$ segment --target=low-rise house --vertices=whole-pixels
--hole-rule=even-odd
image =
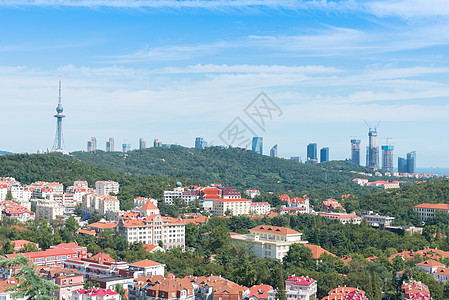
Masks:
[[[449,213],[449,204],[438,203],[438,204],[427,203],[424,203],[414,206],[414,211],[418,214],[421,219],[421,220],[425,221],[428,219],[432,219],[435,217],[435,213],[439,212],[442,213]]]
[[[142,244],[143,248],[148,252],[150,253],[154,253],[159,251],[160,252],[165,252],[167,251],[158,245]]]
[[[287,299],[293,299],[308,300],[312,297],[316,298],[317,288],[317,281],[312,278],[305,276],[292,276],[285,281],[285,291]],[[277,291],[273,290],[268,293],[268,300],[276,300]]]
[[[377,214],[373,214],[372,212],[367,212],[367,214],[366,215],[362,215],[362,220],[366,220],[368,226],[380,227],[381,226],[388,226],[393,222],[395,218],[393,217],[386,216],[382,216]]]
[[[411,299],[416,300],[414,299],[423,300],[431,300],[430,292],[427,286],[424,284],[418,281],[411,281],[401,285],[402,299],[407,300]]]
[[[415,266],[422,269],[427,273],[431,274],[435,272],[439,267],[445,267],[445,265],[441,263],[431,259],[415,264]]]
[[[319,260],[322,255],[325,254],[335,257],[337,256],[319,246],[310,244],[305,244],[304,246],[310,249],[311,249],[313,259],[318,260]]]
[[[189,279],[166,278],[159,275],[147,275],[135,279],[134,282],[129,285],[128,292],[128,296],[129,300],[195,300],[194,288],[193,285]]]
[[[6,200],[4,201],[0,201],[0,207],[1,217],[4,218],[16,219],[21,222],[25,222],[29,220],[34,220],[35,218],[35,213],[23,206],[17,204],[16,202]]]
[[[449,268],[443,267],[438,267],[433,273],[434,279],[440,282],[446,283],[449,279]]]
[[[322,210],[328,212],[341,211],[345,211],[345,209],[343,207],[337,200],[333,199],[330,199],[322,201],[320,208]]]
[[[340,299],[349,300],[368,300],[368,299],[365,295],[364,291],[357,288],[352,287],[348,287],[344,286],[346,287],[338,287],[330,291],[326,297],[322,298],[322,300],[342,300]]]
[[[252,189],[248,189],[250,190],[246,190],[245,193],[246,195],[252,199],[259,195],[260,195],[260,191],[258,190]]]
[[[52,266],[48,267],[41,267],[38,271],[41,276],[46,279],[55,282],[60,288],[55,292],[56,299],[61,300],[70,299],[73,291],[83,288],[84,281],[83,276],[77,270],[71,269],[65,269],[61,267],[57,266]]]
[[[296,231],[290,228],[265,225],[261,225],[249,230],[249,234],[240,235],[231,235],[231,242],[244,244],[254,251],[255,255],[262,258],[267,257],[274,258],[282,260],[289,250],[291,245],[296,243],[305,244],[308,242],[301,240],[302,233]]]
[[[253,215],[265,215],[269,213],[271,209],[271,207],[269,203],[267,202],[252,202],[250,205],[250,214]]]
[[[121,300],[121,298],[120,294],[114,291],[109,289],[105,289],[101,288],[92,287],[88,289],[80,289],[72,292],[72,300]]]
[[[166,265],[146,259],[144,260],[129,264],[129,269],[135,271],[140,271],[142,272],[144,276],[151,275],[159,275],[164,276],[165,266]]]
[[[268,294],[274,290],[272,286],[264,284],[258,284],[260,285],[255,285],[251,287],[248,296],[247,294],[247,299],[250,300],[268,300]]]

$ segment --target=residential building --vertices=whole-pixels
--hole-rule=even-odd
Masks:
[[[402,174],[407,173],[408,173],[407,163],[407,159],[406,158],[398,157],[398,173]]]
[[[28,187],[31,189],[32,193],[32,198],[41,198],[39,197],[46,198],[48,195],[53,194],[62,194],[64,193],[64,189],[62,184],[61,183],[53,182],[34,182]]]
[[[333,199],[327,199],[329,200],[322,201],[322,203],[320,207],[320,209],[327,212],[344,211],[346,210],[343,207],[337,200]]]
[[[131,144],[122,144],[122,152],[125,153],[131,151]]]
[[[147,259],[144,260],[129,264],[129,269],[134,271],[138,271],[142,272],[143,276],[152,275],[157,275],[164,276],[165,269],[165,265],[160,263],[155,262]]]
[[[402,299],[407,300],[412,299],[427,300],[431,300],[430,292],[427,286],[419,281],[414,281],[414,280],[407,283],[401,284]]]
[[[64,243],[54,246],[53,246],[48,249],[43,251],[23,253],[23,255],[29,258],[31,262],[32,262],[39,266],[51,266],[55,265],[62,266],[67,259],[76,259],[83,258],[87,257],[87,248],[80,246],[75,242],[71,243]],[[22,254],[7,254],[6,257],[9,258],[15,257]]]
[[[292,276],[285,281],[285,293],[287,299],[292,299],[309,300],[312,296],[316,300],[317,286],[317,281],[312,278],[305,276]],[[276,291],[272,291],[268,293],[268,300],[276,300]]]
[[[146,141],[142,138],[140,138],[139,141],[139,149],[142,150],[147,148],[146,145]]]
[[[360,165],[361,161],[360,160],[360,145],[361,141],[358,139],[351,139],[351,162],[355,164]]]
[[[35,218],[35,213],[23,206],[19,205],[16,203],[12,201],[4,200],[6,201],[0,201],[0,211],[2,219],[5,218],[14,218],[21,222],[25,222],[29,220],[34,220]]]
[[[157,200],[152,198],[139,197],[134,199],[134,205],[138,208],[142,207],[147,201],[148,201],[152,202],[157,208],[158,203]]]
[[[263,284],[258,284],[260,285],[255,285],[251,287],[248,295],[246,296],[248,300],[268,300],[268,297],[269,293],[274,291],[273,287],[269,285]]]
[[[362,215],[362,220],[366,220],[368,226],[381,227],[389,226],[393,221],[394,221],[395,217],[383,216],[376,213],[375,215],[372,211],[368,211],[366,215]]]
[[[341,299],[350,300],[368,300],[368,299],[365,295],[364,291],[357,288],[343,286],[345,287],[338,287],[329,291],[328,296],[325,297],[321,300],[337,300]]]
[[[263,153],[263,137],[253,137],[252,142],[252,151],[256,152],[262,155]]]
[[[427,273],[431,274],[435,272],[438,268],[442,267],[446,267],[444,264],[434,260],[431,259],[415,264],[415,266],[423,270]]]
[[[14,290],[20,282],[20,280],[14,277],[10,277],[10,278],[2,280],[0,280],[0,299],[5,300],[26,300],[29,298],[27,297],[13,297],[13,293],[17,292]]]
[[[276,143],[270,150],[270,157],[278,157],[278,146]]]
[[[430,219],[434,218],[436,213],[449,213],[449,204],[445,204],[441,203],[437,204],[426,203],[423,203],[418,205],[414,206],[414,211],[417,212],[422,221],[426,221]]]
[[[74,291],[83,288],[84,281],[83,277],[77,270],[73,269],[65,269],[61,267],[57,266],[43,266],[38,269],[38,273],[46,280],[50,280],[57,284],[59,287],[55,294],[57,300],[62,300],[71,299],[72,293]]]
[[[200,198],[196,191],[186,191],[182,188],[181,188],[176,187],[173,191],[164,191],[164,202],[168,204],[174,204],[174,199],[180,199],[184,200],[186,204],[188,204]]]
[[[214,200],[213,204],[212,211],[215,216],[226,216],[228,213],[233,216],[244,215],[249,215],[251,207],[251,200],[243,198],[239,199],[220,199]]]
[[[440,282],[445,283],[448,281],[449,281],[449,268],[448,268],[444,266],[440,266],[442,267],[438,267],[433,273],[434,279]]]
[[[90,141],[87,142],[87,152],[95,152],[97,149],[97,141],[95,137],[92,137]]]
[[[203,139],[205,138],[200,137],[196,137],[195,140],[195,148],[206,148],[207,146],[207,141]]]
[[[349,214],[345,213],[318,213],[320,216],[335,220],[337,220],[343,224],[361,224],[361,217],[353,213]]]
[[[112,192],[114,194],[118,194],[119,192],[119,183],[114,181],[98,181],[96,182],[95,183],[95,192],[98,194],[105,195],[109,196]]]
[[[394,146],[390,145],[385,145],[381,147],[382,151],[382,169],[387,171],[392,172],[394,171],[393,165],[394,153]]]
[[[13,186],[8,187],[8,189],[11,193],[13,199],[17,201],[29,201],[32,197],[32,188],[28,186],[15,185]],[[1,192],[1,187],[0,189],[0,194]],[[1,196],[0,198],[1,200]]]
[[[253,215],[264,215],[268,214],[271,210],[271,207],[269,203],[267,202],[252,202],[250,205],[250,214]]]
[[[364,185],[367,186],[375,188],[382,188],[386,190],[387,189],[398,188],[400,187],[400,183],[399,181],[387,182],[389,181],[378,180],[380,181],[369,182]]]
[[[286,203],[286,208],[282,211],[289,212],[294,211],[300,213],[310,213],[310,203],[309,199],[307,195],[304,195],[303,198],[298,197],[292,198],[290,198],[290,196],[286,194],[281,194],[283,195],[279,195],[279,198]]]
[[[52,220],[56,219],[56,218],[64,215],[64,207],[60,205],[55,201],[43,199],[37,201],[36,206],[36,214],[35,218],[38,220]]]
[[[2,201],[6,200],[6,196],[8,191],[8,185],[1,182],[0,183],[0,201]]]
[[[250,190],[246,190],[245,193],[246,195],[252,199],[255,198],[255,197],[260,195],[260,191],[259,190],[249,189]]]
[[[325,162],[329,161],[329,148],[327,147],[320,149],[320,162]]]
[[[105,147],[106,152],[114,152],[114,138],[110,137],[108,141],[106,143],[106,149]]]
[[[121,276],[121,277],[132,278],[140,276],[144,273],[140,272],[135,274],[135,272],[130,270],[129,265],[125,262],[117,262],[111,258],[106,254],[100,253],[90,258],[74,258],[66,259],[63,263],[64,268],[69,269],[75,269],[84,277],[85,281],[100,278],[116,277]]]
[[[134,280],[135,282],[129,284],[128,291],[128,299],[131,300],[182,300],[195,300],[195,293],[193,283],[188,279],[168,278],[158,275],[148,275],[146,276],[142,276]]]
[[[137,242],[141,242],[145,244],[157,245],[159,241],[162,241],[164,249],[179,248],[185,248],[185,224],[183,221],[169,217],[163,217],[158,214],[145,215],[148,213],[141,209],[140,213],[139,213],[130,217],[123,216],[119,216],[119,222],[117,228],[120,233],[124,234],[129,243]]]
[[[74,300],[121,300],[121,298],[120,294],[110,289],[106,289],[94,287],[91,287],[87,289],[81,289],[73,291],[71,299]]]
[[[312,258],[316,260],[320,260],[322,255],[324,254],[335,257],[337,256],[332,253],[317,245],[307,244],[303,245],[308,248],[312,251]]]
[[[307,163],[316,163],[318,162],[317,145],[316,143],[311,143],[307,145]]]
[[[111,196],[107,196],[100,194],[89,193],[83,196],[82,205],[82,210],[87,216],[96,212],[101,215],[116,214],[120,213],[119,207],[120,201],[115,197]]]
[[[157,245],[143,244],[142,243],[143,248],[149,253],[164,252],[166,252],[166,250],[161,247]]]
[[[282,260],[288,251],[291,245],[297,243],[304,244],[308,241],[302,241],[301,238],[302,233],[296,231],[290,228],[264,225],[261,225],[249,230],[249,234],[241,235],[231,235],[231,241],[235,243],[241,243],[249,247],[253,251],[255,255],[262,258],[267,257],[274,258]]]
[[[192,279],[194,286],[198,286],[196,294],[198,299],[203,300],[217,300],[221,299],[226,300],[243,300],[246,295],[246,288],[226,279],[219,276],[211,276],[207,278],[201,277]]]
[[[18,252],[23,249],[25,245],[30,244],[36,246],[36,248],[39,248],[39,245],[35,243],[25,240],[14,240],[10,242],[14,245],[14,251],[17,252]]]

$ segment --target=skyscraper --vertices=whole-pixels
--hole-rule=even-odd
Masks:
[[[154,147],[162,147],[162,142],[159,141],[159,139],[154,139],[153,146]]]
[[[140,150],[145,149],[146,149],[146,141],[142,138],[140,138],[139,141],[139,148]]]
[[[393,157],[394,146],[390,145],[385,145],[381,147],[382,151],[382,169],[387,171],[392,172],[394,171],[393,164],[394,155]]]
[[[377,144],[377,126],[373,128],[370,127],[368,137],[369,135],[369,146],[367,146],[366,161],[366,166],[368,167],[379,168],[379,147],[375,144]]]
[[[62,119],[66,116],[61,113],[63,113],[63,109],[61,95],[61,75],[59,78],[59,88],[58,105],[56,109],[57,114],[54,115],[55,118],[57,118],[57,126],[55,140],[53,146],[52,151],[66,153],[63,146],[62,122]]]
[[[278,146],[277,144],[273,146],[270,150],[270,156],[273,157],[278,157]]]
[[[92,137],[90,141],[87,142],[87,152],[95,152],[97,149],[97,142],[95,137]]]
[[[325,162],[329,161],[329,148],[327,147],[325,147],[320,150],[320,162]]]
[[[106,143],[106,152],[114,152],[114,138],[110,137],[108,141]]]
[[[406,158],[398,157],[398,172],[401,173],[408,173],[407,166],[407,160]]]
[[[131,145],[129,144],[122,144],[122,151],[125,153],[131,150]]]
[[[195,148],[203,148],[207,147],[207,141],[203,139],[205,138],[200,137],[196,137],[195,142]]]
[[[360,165],[360,145],[361,141],[358,139],[351,139],[351,162],[355,164]]]
[[[260,154],[263,154],[263,137],[253,137],[252,144],[252,151],[254,151]]]
[[[311,143],[307,145],[307,161],[305,162],[312,163],[316,163],[318,162],[317,145],[316,143]]]
[[[414,173],[416,173],[416,151],[412,151],[412,152],[407,153],[407,172],[411,174]]]

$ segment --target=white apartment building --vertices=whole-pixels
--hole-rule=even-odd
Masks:
[[[126,219],[119,217],[119,222],[117,227],[118,231],[124,235],[129,243],[137,242],[141,242],[145,244],[157,245],[159,241],[163,241],[164,249],[179,248],[185,248],[185,223],[177,219],[162,216],[158,214],[152,214],[145,217],[141,216],[131,219]]]
[[[82,203],[82,195],[80,194],[50,194],[52,195],[47,195],[47,199],[50,200],[54,201],[59,204],[58,205],[66,207],[75,207],[78,203]]]
[[[6,196],[8,191],[8,185],[4,183],[1,183],[0,181],[0,201],[2,201],[6,200]]]
[[[10,191],[13,198],[13,199],[21,201],[29,201],[32,197],[32,188],[31,188],[27,186],[15,185],[9,187],[9,191]]]
[[[51,182],[34,182],[29,186],[32,190],[32,198],[36,198],[41,197],[46,198],[47,195],[52,194],[63,194],[64,191],[63,186],[61,183]]]
[[[105,195],[108,196],[112,193],[117,194],[119,193],[119,183],[114,181],[97,181],[95,184],[95,190],[97,194]]]
[[[212,213],[216,216],[224,216],[228,210],[233,216],[244,215],[249,215],[251,206],[251,200],[243,198],[239,199],[218,199],[213,201]]]
[[[42,219],[51,220],[55,219],[59,216],[65,215],[64,214],[64,207],[60,205],[55,201],[49,200],[38,200],[36,206],[36,219],[39,220],[44,220]]]
[[[253,215],[265,215],[269,213],[271,209],[271,207],[269,203],[267,202],[252,202],[250,205],[250,214]]]
[[[259,195],[260,195],[260,191],[259,190],[249,189],[250,190],[246,190],[245,193],[246,195],[252,199]]]
[[[5,200],[7,201],[0,201],[0,206],[1,218],[14,218],[21,222],[25,222],[29,220],[34,220],[35,218],[35,214],[27,208],[17,204],[16,202]]]
[[[290,228],[264,225],[261,225],[249,230],[250,233],[245,235],[231,235],[231,241],[235,243],[241,243],[249,247],[253,251],[255,255],[261,258],[269,257],[282,260],[289,250],[290,246],[296,243],[305,244],[308,242],[301,240],[302,233],[296,231]]]
[[[297,276],[293,275],[292,277],[288,278],[285,282],[285,291],[287,299],[309,300],[312,296],[316,298],[317,288],[317,281],[312,278],[305,276]],[[276,300],[277,298],[276,296],[277,292],[276,290],[272,290],[268,292],[268,300]]]
[[[112,213],[117,213],[121,210],[119,208],[120,204],[119,200],[115,197],[111,196],[107,196],[100,194],[96,194],[90,193],[83,196],[82,205],[82,210],[88,214],[92,214],[96,212],[102,215],[106,215]]]
[[[447,283],[445,282],[449,281],[449,268],[443,267],[438,267],[433,274],[435,280],[436,280],[440,282]]]
[[[364,215],[362,216],[362,220],[366,220],[368,226],[376,226],[376,227],[381,225],[385,226],[389,226],[394,220],[395,219],[394,217],[384,216],[379,215],[370,213],[371,214]]]
[[[157,200],[152,198],[139,197],[134,199],[134,205],[138,208],[142,207],[148,201],[149,201],[155,205],[157,208],[158,202]]]
[[[174,199],[180,199],[184,200],[186,204],[187,204],[200,198],[198,194],[194,191],[186,191],[185,192],[183,188],[176,188],[172,191],[164,191],[164,202],[168,204],[174,204]]]

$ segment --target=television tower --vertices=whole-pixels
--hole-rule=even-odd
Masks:
[[[58,152],[67,153],[63,146],[62,124],[62,119],[66,116],[62,114],[63,110],[61,98],[61,76],[59,76],[59,88],[58,105],[56,109],[57,114],[53,116],[57,119],[57,123],[56,134],[52,150],[54,152]]]

